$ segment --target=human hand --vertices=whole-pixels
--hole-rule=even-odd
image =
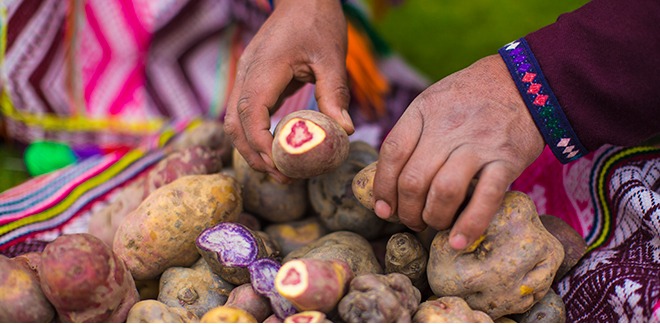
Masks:
[[[545,143],[522,99],[502,59],[497,54],[484,58],[430,86],[412,102],[382,144],[374,184],[375,211],[378,216],[386,219],[396,214],[404,225],[419,232],[428,226],[440,230],[451,227],[450,244],[456,250],[464,249],[482,235],[499,207],[509,185],[542,153]],[[471,198],[452,226],[454,218],[465,199],[471,180],[479,178]]]
[[[335,120],[351,135],[355,130],[347,111],[350,96],[346,73],[347,28],[340,1],[334,0],[301,1],[295,0],[278,0],[274,11],[247,46],[239,61],[235,83],[229,97],[225,122],[225,129],[237,149],[253,169],[268,173],[280,182],[285,182],[289,179],[277,170],[271,158],[273,137],[270,131],[270,115],[276,111],[284,99],[307,83],[316,83],[315,96],[319,106],[319,110]]]

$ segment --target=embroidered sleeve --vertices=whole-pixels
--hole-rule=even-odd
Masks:
[[[587,153],[587,149],[581,144],[547,82],[530,48],[523,37],[502,47],[499,51],[522,97],[545,141],[559,160],[564,164],[577,159]]]

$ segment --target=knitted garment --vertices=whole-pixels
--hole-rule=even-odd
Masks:
[[[572,322],[660,322],[660,147],[627,147],[605,146],[576,161],[562,165],[548,147],[542,154],[513,184],[511,188],[527,193],[534,201],[540,214],[549,214],[562,218],[585,238],[590,252],[554,288],[566,303],[567,319]]]

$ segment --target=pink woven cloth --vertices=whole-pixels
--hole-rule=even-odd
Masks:
[[[584,237],[589,246],[589,252],[573,270],[554,288],[566,304],[567,320],[571,322],[660,322],[660,147],[638,147],[628,148],[605,146],[574,162],[564,165],[560,164],[548,148],[514,183],[511,188],[526,193],[535,201],[539,214],[549,214],[562,218]]]

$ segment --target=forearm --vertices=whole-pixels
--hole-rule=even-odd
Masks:
[[[660,64],[660,25],[657,20],[660,15],[660,3],[653,0],[594,0],[574,12],[562,15],[555,23],[530,34],[525,37],[541,70],[559,105],[580,141],[589,150],[593,150],[606,143],[625,146],[638,144],[660,131],[660,119],[658,115],[660,100],[656,90],[660,85],[660,75],[657,71]]]

